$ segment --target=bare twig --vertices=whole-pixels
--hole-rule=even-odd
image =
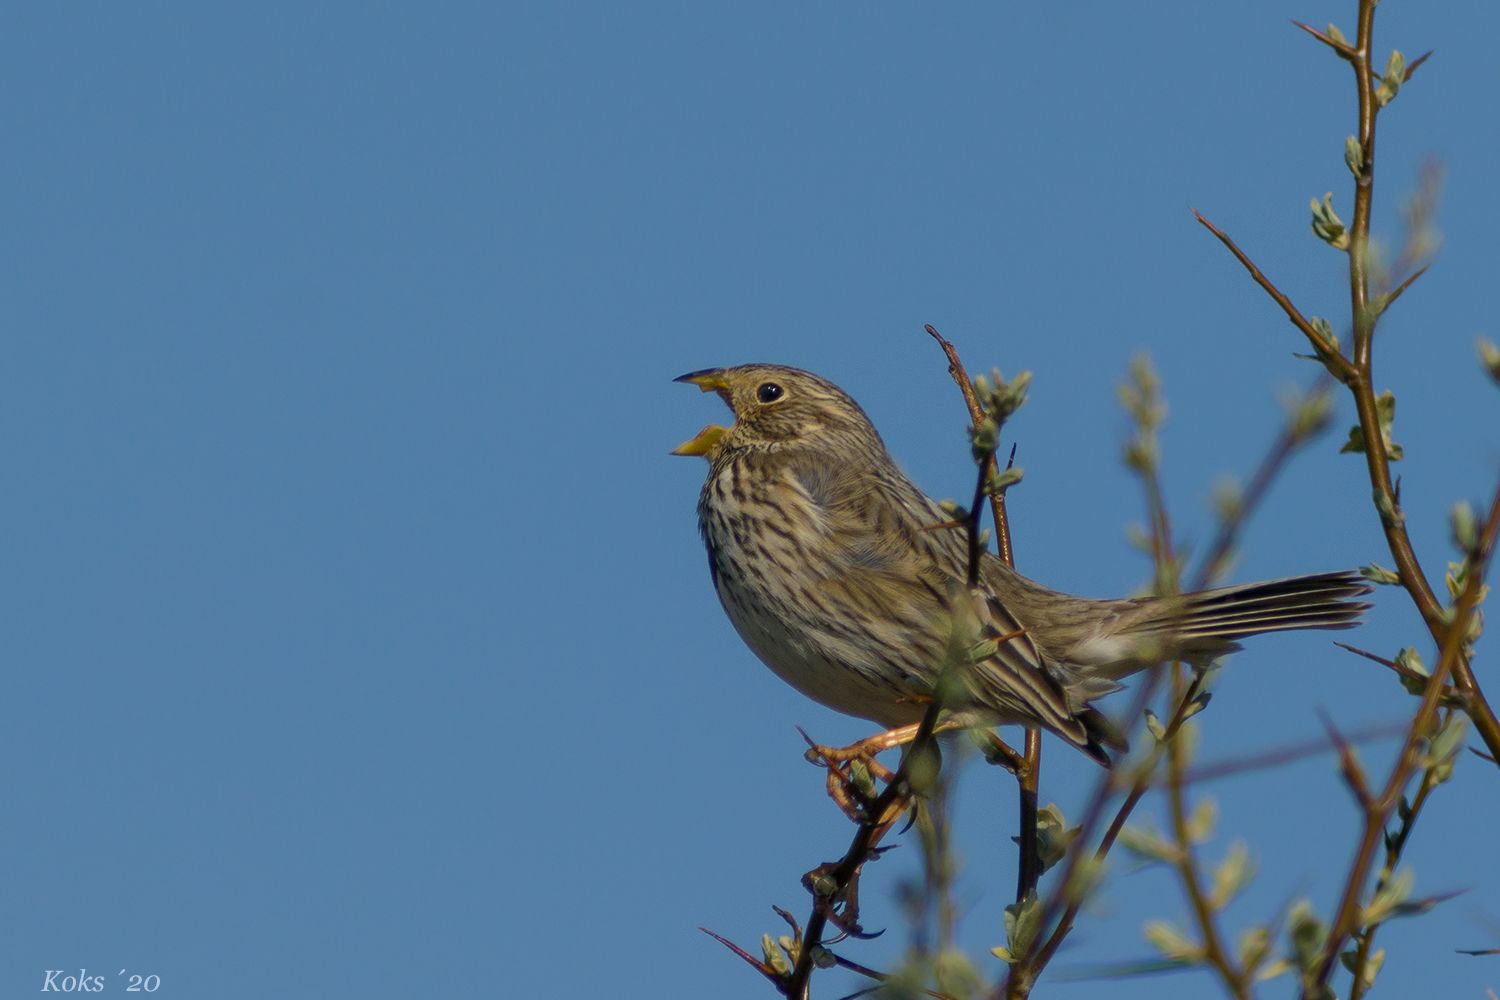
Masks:
[[[1340,354],[1273,283],[1267,278],[1230,237],[1194,209],[1190,209],[1199,222],[1207,228],[1229,249],[1248,271],[1252,277],[1273,299],[1284,311],[1292,322],[1307,338],[1332,374],[1340,380],[1346,382],[1358,374],[1354,365]]]
[[[1326,736],[1320,739],[1301,742],[1256,753],[1189,768],[1184,775],[1184,784],[1195,784],[1281,766],[1336,750],[1338,746]],[[1345,742],[1352,745],[1404,736],[1409,728],[1409,720],[1368,725],[1344,735]]]
[[[1429,269],[1431,265],[1427,264],[1417,270],[1409,276],[1398,286],[1386,296],[1384,307],[1387,308],[1399,298],[1404,291],[1408,288]]]

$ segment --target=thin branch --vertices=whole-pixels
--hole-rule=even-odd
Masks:
[[[1228,236],[1194,209],[1190,209],[1199,222],[1212,232],[1236,257],[1249,272],[1252,277],[1281,307],[1295,326],[1307,337],[1316,352],[1330,370],[1340,381],[1347,382],[1359,373],[1354,365],[1340,354]]]
[[[837,965],[882,983],[889,981],[892,977],[888,974],[882,973],[846,959],[840,956],[829,953]],[[922,994],[937,1000],[953,1000],[949,995],[925,989],[921,989]],[[850,996],[857,997],[873,991],[872,990],[864,990]]]
[[[1384,301],[1382,310],[1387,309],[1408,288],[1432,266],[1428,263],[1413,273],[1388,295]]]
[[[1363,811],[1367,814],[1375,808],[1375,802],[1369,788],[1369,783],[1362,767],[1353,752],[1351,744],[1343,737],[1326,711],[1320,709],[1318,713],[1332,742],[1339,754],[1341,772]]]
[[[764,962],[754,957],[736,944],[720,935],[699,925],[698,929],[718,941],[753,967],[780,989],[781,985],[781,975]]]
[[[1326,737],[1189,768],[1184,774],[1184,782],[1188,784],[1207,782],[1246,773],[1273,768],[1323,754],[1338,749],[1334,742]],[[1409,728],[1409,720],[1369,725],[1345,734],[1344,739],[1348,744],[1353,745],[1404,736]]]
[[[1403,679],[1425,685],[1427,681],[1427,676],[1393,661],[1356,647],[1335,640],[1336,645],[1358,655],[1387,667]],[[1444,686],[1441,701],[1444,706],[1452,704],[1461,707],[1466,707],[1468,703],[1467,698],[1451,686]]]

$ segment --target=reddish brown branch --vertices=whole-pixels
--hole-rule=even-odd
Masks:
[[[1384,304],[1384,308],[1388,308],[1408,288],[1430,268],[1431,264],[1423,266],[1412,274],[1406,279],[1386,297]]]
[[[1250,274],[1284,311],[1296,327],[1307,337],[1318,355],[1340,381],[1347,382],[1358,374],[1356,368],[1335,349],[1289,300],[1227,235],[1194,209],[1190,209],[1200,223],[1212,232],[1236,257]]]

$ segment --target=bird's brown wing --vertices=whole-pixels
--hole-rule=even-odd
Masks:
[[[1072,706],[1063,685],[1049,671],[1041,649],[1025,627],[987,585],[971,593],[966,583],[967,536],[961,529],[935,528],[946,516],[924,494],[907,495],[910,483],[813,474],[802,477],[802,485],[825,514],[824,526],[837,540],[842,563],[837,584],[861,605],[875,610],[872,637],[886,647],[890,656],[916,656],[921,662],[902,665],[934,683],[943,662],[951,660],[954,641],[997,640],[994,653],[961,665],[971,702],[967,709],[1003,722],[1040,724],[1107,765],[1106,746],[1124,750],[1124,742],[1097,711],[1085,705]],[[887,623],[897,627],[885,635]]]

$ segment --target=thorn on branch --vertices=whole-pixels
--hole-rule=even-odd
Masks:
[[[1435,50],[1430,50],[1418,58],[1408,65],[1405,71],[1403,82],[1409,81],[1417,68],[1431,56],[1434,54]]]

